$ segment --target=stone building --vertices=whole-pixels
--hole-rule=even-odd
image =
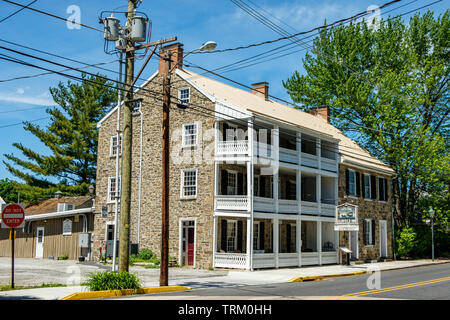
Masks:
[[[170,143],[170,222],[169,255],[176,258],[181,265],[188,265],[198,268],[241,268],[248,269],[329,264],[339,263],[339,246],[350,246],[355,252],[354,259],[378,259],[392,256],[390,178],[394,172],[330,124],[328,108],[320,108],[316,114],[308,114],[269,99],[269,85],[265,82],[254,84],[251,92],[228,85],[183,68],[183,49],[180,43],[164,47],[173,53],[172,58],[176,67],[171,76]],[[149,248],[156,253],[160,253],[162,169],[162,72],[165,64],[160,59],[160,68],[135,92],[135,98],[143,98],[133,114],[132,176],[130,240],[134,249]],[[116,159],[120,160],[121,140],[117,135],[118,110],[116,106],[98,123],[99,133],[94,241],[94,254],[106,243],[111,243],[115,231],[116,197],[120,192],[116,187]],[[346,202],[359,205],[360,230],[353,235],[353,241],[342,232],[334,231],[336,205]],[[378,185],[382,185],[382,201],[378,196]],[[367,177],[363,174],[369,174],[369,193],[364,193],[367,188]],[[380,239],[380,224],[384,230]]]

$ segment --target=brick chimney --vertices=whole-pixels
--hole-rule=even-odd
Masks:
[[[163,59],[165,55],[164,56],[164,51],[170,51],[171,55],[171,68],[175,69],[176,68],[182,68],[183,64],[183,44],[179,43],[174,43],[176,44],[172,44],[162,47],[159,53],[160,56],[159,61],[159,73],[163,74],[168,72],[167,67],[166,61]],[[174,67],[175,63],[177,65]]]
[[[324,119],[329,123],[330,123],[330,110],[329,106],[325,106],[316,109],[310,110],[309,113],[323,118]]]
[[[260,83],[256,83],[252,84],[252,86],[251,93],[264,98],[266,100],[268,100],[269,90],[269,84],[266,82],[258,82]]]

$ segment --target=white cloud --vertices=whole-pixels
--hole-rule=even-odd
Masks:
[[[18,103],[36,105],[51,106],[55,105],[54,101],[50,98],[41,95],[39,96],[23,96],[24,91],[22,88],[23,92],[23,93],[20,93],[18,88],[18,91],[19,95],[17,95],[6,93],[0,92],[0,101],[10,102],[14,103]]]
[[[21,95],[23,95],[25,92],[26,91],[22,88],[18,88],[16,92]]]

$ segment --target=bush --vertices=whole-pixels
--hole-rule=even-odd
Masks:
[[[397,239],[397,253],[399,257],[410,257],[414,253],[413,249],[414,250],[416,238],[416,233],[415,233],[413,228],[411,227],[404,227],[400,232]]]
[[[107,271],[91,275],[90,275],[86,283],[90,291],[114,290],[131,289],[137,289],[140,287],[140,283],[136,275],[128,273],[123,271],[118,273]]]
[[[65,254],[61,255],[59,258],[58,256],[58,260],[67,260],[68,258],[69,257]]]
[[[155,254],[149,249],[143,249],[138,253],[137,258],[144,260],[150,260],[155,257]]]

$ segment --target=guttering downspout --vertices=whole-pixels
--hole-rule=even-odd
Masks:
[[[139,172],[138,193],[138,215],[137,220],[138,218],[137,225],[137,239],[136,243],[138,244],[138,248],[139,250],[140,236],[140,228],[141,206],[141,194],[142,172],[142,164],[143,142],[143,118],[142,105],[142,101],[139,110],[141,123],[140,124],[141,128],[140,133],[140,145]]]

